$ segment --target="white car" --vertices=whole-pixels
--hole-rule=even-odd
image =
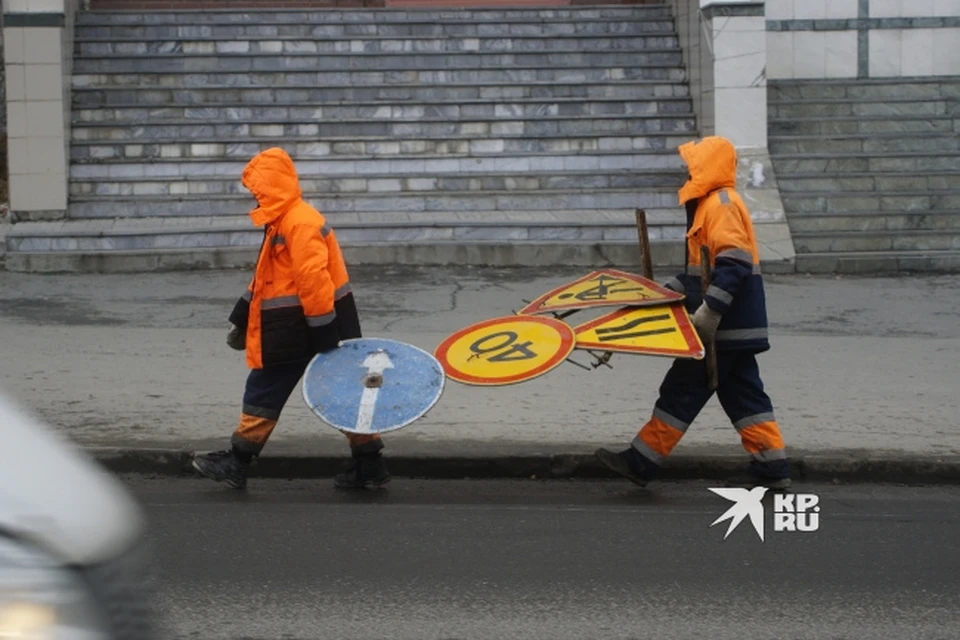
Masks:
[[[0,393],[0,640],[150,640],[155,637],[143,545],[144,519],[137,503],[117,480],[5,396]]]

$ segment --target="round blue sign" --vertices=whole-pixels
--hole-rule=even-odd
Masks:
[[[331,426],[341,431],[360,434],[382,433],[402,428],[417,420],[436,404],[443,391],[445,376],[440,363],[429,353],[411,345],[392,340],[376,338],[360,338],[342,341],[339,348],[315,356],[305,371],[302,387],[304,401],[314,414]]]

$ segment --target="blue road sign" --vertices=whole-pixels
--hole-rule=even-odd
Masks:
[[[322,420],[337,430],[360,434],[382,433],[402,428],[417,420],[436,404],[442,394],[445,377],[442,367],[432,355],[414,346],[393,340],[376,338],[360,338],[342,341],[340,348],[315,356],[306,369],[302,387],[303,398],[309,408]]]

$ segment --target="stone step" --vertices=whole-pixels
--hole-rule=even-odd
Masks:
[[[412,193],[384,193],[307,195],[311,203],[325,213],[366,212],[408,213],[413,212],[470,211],[542,211],[546,212],[620,209],[633,210],[637,208],[656,209],[677,207],[676,190],[660,192],[612,189],[601,190],[579,189],[524,192],[490,191],[479,193],[466,191],[418,194]],[[94,196],[72,198],[68,214],[70,218],[104,218],[238,215],[249,210],[253,200],[249,194],[237,195],[185,195],[172,199],[160,197]]]
[[[817,214],[789,213],[788,220],[790,228],[794,234],[824,233],[836,231],[843,232],[890,232],[932,230],[939,230],[950,233],[960,233],[960,210],[932,212],[879,212],[873,211]]]
[[[905,230],[894,232],[865,232],[861,231],[845,232],[793,233],[794,249],[799,253],[814,253],[880,251],[929,251],[960,250],[960,232],[952,233],[945,233],[941,230]]]
[[[153,73],[207,73],[227,71],[237,73],[312,71],[389,71],[470,69],[523,67],[534,68],[626,66],[645,67],[680,67],[683,63],[680,49],[662,49],[655,51],[601,51],[590,50],[538,53],[417,53],[408,54],[354,53],[264,55],[242,54],[222,54],[215,56],[153,54],[144,56],[104,57],[85,57],[74,60],[74,72],[80,74],[138,73],[148,70]]]
[[[831,153],[777,154],[772,159],[777,176],[788,177],[792,174],[805,173],[890,172],[949,172],[960,171],[960,153],[940,152],[931,153],[915,152],[877,154],[872,157],[866,156],[862,153],[835,154]]]
[[[467,240],[384,242],[345,245],[342,250],[349,265],[414,265],[418,266],[537,267],[549,269],[558,264],[594,269],[603,267],[638,270],[642,268],[636,239],[624,241],[589,241],[549,240],[527,241],[513,240],[509,242],[465,239]],[[225,245],[206,248],[185,249],[177,248],[122,251],[117,249],[76,251],[16,251],[5,254],[4,269],[13,272],[42,273],[115,273],[172,272],[206,269],[252,269],[256,262],[259,247]],[[650,241],[653,267],[667,271],[681,270],[684,259],[684,250],[682,241]],[[784,268],[776,262],[766,266],[767,270]]]
[[[112,123],[77,123],[71,128],[72,141],[108,141],[112,143],[135,141],[143,143],[184,142],[210,138],[228,140],[244,139],[250,142],[286,140],[290,142],[337,142],[360,138],[388,140],[419,139],[474,139],[478,138],[580,136],[643,138],[642,143],[636,148],[649,149],[675,148],[692,138],[693,130],[672,132],[650,131],[647,125],[654,126],[647,119],[634,118],[613,117],[556,118],[497,122],[486,120],[430,121],[354,121],[303,123],[295,121],[274,124],[152,122],[145,126],[117,126]]]
[[[75,40],[75,56],[82,58],[94,58],[120,56],[144,56],[177,54],[201,56],[206,55],[241,54],[270,55],[317,55],[352,53],[405,55],[410,53],[511,52],[522,52],[526,53],[585,50],[630,51],[647,51],[661,49],[676,49],[680,45],[671,28],[655,34],[635,35],[512,36],[496,35],[472,38],[456,37],[437,38],[416,36],[402,39],[386,37],[363,38],[351,37],[318,40],[311,36],[309,40],[298,37],[252,37],[233,33],[201,39],[190,38],[178,39],[107,38],[102,40]]]
[[[768,118],[775,120],[787,120],[819,117],[823,118],[885,116],[953,116],[960,113],[960,104],[954,99],[942,99],[923,101],[891,98],[879,101],[841,100],[826,102],[796,100],[782,103],[768,103]]]
[[[474,212],[431,212],[429,216],[410,214],[371,215],[367,214],[328,214],[327,218],[343,246],[390,242],[471,241],[497,242],[563,240],[581,242],[638,242],[634,210],[564,212],[563,213],[478,211]],[[54,222],[19,223],[13,226],[7,238],[7,250],[14,252],[86,251],[167,249],[171,248],[188,249],[244,246],[258,247],[263,239],[262,230],[254,227],[247,215],[185,218],[153,218],[118,220],[73,220]],[[685,228],[682,210],[647,210],[648,234],[652,242],[682,240]]]
[[[560,20],[544,21],[447,21],[425,22],[421,20],[406,22],[375,24],[320,24],[316,22],[292,23],[278,23],[260,22],[265,17],[270,18],[271,13],[258,14],[248,22],[225,25],[148,25],[134,26],[112,25],[90,26],[78,25],[75,32],[75,43],[92,43],[108,41],[171,42],[193,41],[198,42],[228,40],[232,39],[273,41],[308,40],[316,41],[398,39],[534,38],[655,37],[675,33],[674,21],[664,17],[630,17],[624,20],[589,20],[572,23]]]
[[[856,135],[871,136],[875,134],[902,133],[933,133],[954,135],[960,131],[960,120],[955,116],[923,116],[919,117],[899,116],[848,117],[836,118],[797,118],[785,120],[770,119],[768,123],[768,133],[773,136],[795,135],[814,136]]]
[[[460,25],[467,29],[483,24],[501,25],[506,24],[536,26],[553,23],[581,27],[590,22],[619,23],[648,20],[671,20],[671,8],[666,3],[624,7],[581,7],[533,9],[529,8],[512,9],[508,8],[485,9],[451,8],[412,11],[388,9],[362,10],[287,10],[279,7],[268,10],[228,10],[220,11],[213,9],[152,12],[100,11],[77,13],[76,28],[88,29],[97,26],[118,29],[126,27],[185,26],[221,26],[232,27],[252,24],[268,26],[281,25],[309,25],[315,27],[338,26],[350,26],[361,31],[373,25]],[[450,35],[464,35],[457,31]],[[131,37],[145,34],[133,33]]]
[[[960,273],[960,251],[892,251],[833,253],[796,253],[796,270],[800,273],[860,274],[873,276],[888,275],[898,275],[908,273]]]
[[[340,159],[295,161],[298,173],[302,180],[338,178],[343,179],[378,179],[416,176],[422,178],[471,176],[493,174],[522,178],[526,173],[609,172],[623,172],[657,176],[683,174],[682,165],[675,160],[655,154],[612,153],[600,155],[582,154],[527,156],[508,156],[500,154],[479,158],[452,158],[438,157],[430,159],[412,158],[361,159],[346,161]],[[145,179],[204,180],[238,180],[249,158],[235,160],[205,159],[153,162],[119,161],[74,165],[70,175],[75,180],[141,180]]]
[[[868,102],[896,100],[901,101],[911,100],[920,101],[960,97],[960,82],[955,78],[929,77],[931,78],[916,78],[837,80],[812,80],[808,81],[778,80],[768,82],[768,94],[770,103],[848,101],[858,100]]]
[[[645,100],[690,97],[687,84],[657,80],[628,81],[553,83],[536,82],[508,85],[494,84],[392,85],[360,86],[347,85],[310,88],[264,87],[240,87],[225,85],[192,86],[188,88],[132,87],[109,86],[103,87],[73,87],[73,102],[75,108],[89,107],[195,105],[239,105],[272,103],[281,105],[382,102],[393,101],[416,102],[548,99],[554,100],[575,99],[602,99]]]
[[[658,37],[677,34],[673,21],[664,17],[642,18],[631,17],[623,21],[591,20],[574,23],[559,21],[494,21],[428,22],[418,21],[389,24],[318,24],[314,22],[282,24],[259,23],[259,19],[268,14],[258,14],[248,22],[226,25],[77,26],[73,42],[83,45],[105,42],[196,42],[201,43],[234,40],[283,42],[292,41],[312,41],[317,42],[349,40],[363,42],[382,40],[441,39],[460,40],[472,38],[504,39],[539,38],[605,38]]]
[[[545,117],[627,116],[647,120],[649,130],[688,130],[696,126],[690,98],[671,98],[664,99],[633,100],[613,99],[529,99],[525,100],[433,101],[415,104],[392,102],[362,102],[343,104],[306,103],[294,104],[179,105],[145,107],[137,105],[73,109],[72,116],[74,123],[134,123],[211,121],[216,122],[254,122],[259,124],[352,121],[375,122],[446,122],[450,120],[488,119],[492,120],[541,119]]]
[[[828,138],[817,136],[769,136],[769,148],[774,157],[781,154],[802,153],[835,154],[884,154],[913,151],[944,151],[955,152],[960,151],[960,136],[950,135],[917,133],[913,134],[902,133],[891,134],[835,135]]]
[[[599,172],[571,171],[553,173],[533,171],[507,173],[451,173],[440,177],[399,177],[389,174],[358,177],[352,176],[315,178],[301,175],[300,187],[306,193],[353,194],[442,194],[448,192],[471,192],[481,195],[489,191],[522,193],[563,189],[597,189],[678,190],[685,182],[685,173],[678,171],[628,171],[616,170]],[[86,180],[73,179],[69,186],[70,196],[162,196],[242,194],[249,193],[238,181],[239,171],[230,178],[199,180],[189,177],[153,179],[143,178],[101,178]]]
[[[554,100],[575,99],[612,99],[633,100],[687,98],[690,94],[686,84],[655,80],[595,83],[531,83],[515,85],[483,84],[404,85],[352,86],[305,88],[236,87],[227,85],[199,86],[178,89],[121,87],[74,87],[72,104],[76,108],[89,107],[193,105],[241,105],[271,103],[287,105],[341,102],[354,103],[401,101],[418,102],[549,99]]]
[[[549,266],[560,264],[591,266],[640,266],[634,210],[530,211],[434,211],[427,213],[326,213],[335,228],[350,264],[388,264],[508,266]],[[262,236],[246,215],[180,218],[75,220],[15,224],[7,243],[6,269],[13,271],[55,272],[132,272],[205,268],[252,267]],[[646,210],[654,265],[679,269],[683,261],[684,214],[679,208]]]
[[[960,171],[954,172],[927,172],[910,174],[903,172],[850,172],[839,175],[829,173],[785,174],[778,177],[778,182],[781,192],[852,191],[880,191],[927,190],[931,191],[960,190]]]
[[[224,71],[167,73],[149,66],[133,73],[106,73],[102,71],[83,73],[75,68],[72,80],[73,89],[89,87],[102,88],[119,87],[175,89],[214,86],[250,87],[276,89],[340,87],[351,86],[363,87],[383,85],[393,87],[476,84],[506,86],[609,82],[613,83],[643,81],[686,82],[686,70],[679,65],[667,66],[613,66],[606,64],[590,67],[570,66],[522,68],[514,65],[503,68],[465,69],[403,69],[396,71],[295,71],[277,72],[261,71],[242,73]]]
[[[903,212],[923,212],[950,211],[960,209],[960,192],[953,191],[934,192],[923,190],[921,191],[859,192],[853,191],[837,192],[782,193],[782,198],[788,217],[797,213],[841,213],[860,211]]]
[[[681,168],[685,166],[673,148],[650,149],[652,139],[648,137],[602,137],[588,136],[472,138],[450,139],[415,139],[391,140],[380,138],[326,139],[322,142],[293,142],[281,139],[258,142],[245,142],[243,137],[228,139],[211,136],[207,138],[195,138],[188,142],[151,143],[74,140],[71,144],[71,161],[79,164],[96,163],[204,160],[216,159],[246,161],[269,147],[282,147],[297,161],[335,159],[340,162],[388,160],[454,161],[466,157],[513,156],[534,158],[559,154],[570,154],[598,156],[616,155],[630,150],[634,168]],[[495,127],[490,130],[495,135],[499,130]],[[597,166],[606,166],[599,160]],[[689,137],[696,137],[695,131]]]

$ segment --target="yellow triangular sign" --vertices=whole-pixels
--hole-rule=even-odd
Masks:
[[[519,311],[520,314],[534,314],[608,306],[649,306],[669,304],[683,299],[683,295],[665,288],[642,276],[612,269],[603,269],[591,273],[577,280],[557,288],[538,298]]]
[[[577,349],[589,349],[616,352],[664,356],[678,358],[703,359],[705,351],[703,345],[690,321],[689,315],[681,303],[658,307],[632,307],[614,311],[575,328]]]

